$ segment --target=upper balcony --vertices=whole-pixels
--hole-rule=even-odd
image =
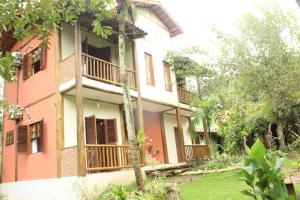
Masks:
[[[81,54],[82,68],[82,76],[91,79],[118,86],[121,86],[120,67],[117,65],[112,63],[90,55],[83,53]],[[60,83],[62,84],[75,78],[75,54],[72,55],[63,60],[60,64],[61,73],[60,78]],[[130,89],[136,89],[135,70],[127,70],[127,76]]]
[[[81,62],[83,82],[88,82],[89,86],[93,87],[99,85],[105,90],[109,90],[114,89],[121,93],[120,87],[121,85],[121,79],[120,68],[117,63],[119,63],[118,52],[118,46],[114,38],[116,36],[110,36],[113,38],[105,39],[97,36],[89,31],[84,26],[81,32]],[[60,81],[61,91],[65,91],[75,84],[75,40],[74,27],[67,24],[63,24],[60,36],[61,40],[61,51],[60,74]],[[126,57],[126,66],[128,66],[127,74],[127,78],[130,88],[134,90],[136,89],[135,70],[134,66],[132,42],[129,37],[126,41],[126,51],[125,49]]]

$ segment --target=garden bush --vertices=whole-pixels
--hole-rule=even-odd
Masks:
[[[154,177],[145,181],[145,192],[141,192],[136,190],[134,185],[128,186],[114,185],[110,186],[108,190],[102,194],[99,198],[99,200],[164,200],[166,199],[167,189],[166,189],[168,184],[165,177],[160,175],[155,177]]]
[[[205,157],[199,157],[191,161],[189,161],[189,164],[192,168],[200,170],[206,170],[221,169],[230,167],[234,166],[239,165],[240,161],[240,157],[238,156],[231,156],[225,153],[221,154],[215,153],[211,158]]]

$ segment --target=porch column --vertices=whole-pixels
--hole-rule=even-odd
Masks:
[[[56,51],[55,60],[55,72],[56,92],[56,144],[57,164],[57,177],[61,177],[61,150],[64,146],[64,132],[63,125],[64,127],[63,110],[63,95],[60,93],[59,88],[60,83],[59,79],[60,75],[60,69],[59,64],[61,60],[61,44],[60,31],[57,27],[55,30],[55,53]]]
[[[181,111],[179,107],[180,106],[176,107],[176,116],[177,120],[178,132],[180,140],[180,144],[181,152],[182,160],[185,161],[186,161],[185,152],[184,143],[184,139],[182,126],[181,115]]]
[[[136,88],[138,93],[137,102],[137,129],[140,130],[144,131],[144,127],[143,106],[142,101],[140,84],[139,69],[137,57],[136,42],[134,39],[132,47],[133,59],[133,63],[135,70],[135,78]],[[142,163],[145,163],[145,152],[144,148],[142,148],[141,153],[141,159]]]
[[[77,132],[78,162],[78,175],[81,176],[85,176],[86,174],[86,164],[85,151],[84,130],[83,121],[84,123],[83,108],[82,86],[82,77],[81,56],[81,40],[80,23],[78,20],[75,25],[75,70],[76,92],[76,114],[77,128]]]
[[[161,130],[162,142],[163,146],[164,160],[165,164],[169,163],[168,152],[167,146],[166,135],[165,131],[164,118],[164,112],[161,112],[160,115],[160,120]]]

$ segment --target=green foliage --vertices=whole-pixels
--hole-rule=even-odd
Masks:
[[[235,35],[228,35],[217,30],[216,31],[219,43],[220,54],[218,59],[220,68],[220,73],[225,80],[228,80],[222,90],[227,96],[222,95],[225,103],[224,108],[229,110],[231,114],[230,119],[220,123],[224,131],[222,133],[240,137],[239,134],[255,134],[258,127],[264,127],[266,130],[266,123],[260,124],[260,120],[267,122],[274,122],[278,123],[283,121],[287,123],[288,116],[291,115],[293,105],[297,104],[300,99],[299,87],[300,83],[300,72],[299,67],[300,63],[299,28],[299,20],[296,14],[282,8],[273,2],[267,5],[258,6],[256,12],[250,13],[246,13],[239,21],[238,26],[239,34]]]
[[[108,190],[103,194],[99,197],[99,200],[165,200],[166,194],[166,188],[167,184],[166,179],[164,176],[158,176],[151,179],[146,180],[145,185],[145,192],[137,191],[136,192],[135,187],[132,186],[134,185],[126,186],[116,185],[110,186]]]
[[[145,135],[143,130],[138,130],[136,138],[136,143],[139,148],[141,148],[145,143],[147,139],[147,137]]]
[[[5,56],[4,57],[2,52],[0,52],[0,76],[5,80],[9,82],[11,82],[15,80],[14,73],[15,75],[15,68],[13,67],[11,67],[13,60],[13,58],[10,53],[7,52]]]
[[[222,107],[218,98],[212,95],[210,96],[206,96],[201,99],[199,97],[195,96],[192,100],[191,105],[190,103],[191,107],[195,107],[195,110],[193,111],[192,120],[192,125],[195,127],[199,126],[202,123],[203,124],[209,129],[215,121],[216,119],[216,114]]]
[[[97,35],[101,35],[102,37],[106,37],[112,34],[112,28],[108,26],[104,26],[100,23],[103,19],[111,17],[111,8],[114,4],[114,0],[60,0],[58,1],[54,0],[48,1],[50,0],[29,0],[25,1],[21,0],[1,0],[0,5],[0,33],[13,31],[13,38],[20,40],[32,37],[35,37],[42,41],[41,46],[48,46],[49,38],[55,28],[59,28],[62,21],[72,24],[75,23],[80,15],[85,12],[95,16],[93,23],[92,21],[93,30]],[[14,81],[14,68],[11,67],[12,61],[11,55],[7,52],[0,52],[0,76],[4,78],[7,81]]]
[[[244,166],[241,170],[241,174],[243,178],[248,186],[248,189],[243,190],[242,193],[255,199],[270,200],[279,200],[290,199],[288,196],[284,181],[285,176],[281,172],[281,168],[285,159],[281,157],[272,152],[268,153],[263,144],[258,139],[251,148],[252,149],[247,149],[247,156],[244,161]]]

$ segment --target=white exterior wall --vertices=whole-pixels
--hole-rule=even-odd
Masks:
[[[131,184],[134,180],[134,174],[133,170],[121,170],[123,171],[108,172],[104,172],[93,174],[89,174],[85,177],[65,177],[57,179],[44,179],[38,180],[22,181],[7,183],[0,184],[0,189],[1,193],[7,195],[9,200],[75,200],[81,200],[80,190],[82,191],[86,191],[85,194],[89,194],[89,199],[98,199],[100,193],[104,191],[110,184],[127,185]]]
[[[136,25],[148,33],[145,38],[139,39],[136,40],[136,62],[139,67],[139,71],[141,90],[141,94],[143,98],[173,105],[177,105],[178,104],[175,73],[173,72],[171,73],[172,85],[172,92],[167,91],[165,88],[165,81],[164,76],[163,61],[165,58],[167,52],[171,46],[170,35],[168,30],[157,17],[155,14],[148,9],[138,9],[137,16]],[[154,78],[155,86],[149,85],[147,84],[145,59],[144,54],[145,52],[152,55]]]
[[[83,101],[84,109],[83,108],[84,117],[95,115],[97,119],[98,118],[103,119],[116,119],[117,126],[118,140],[118,144],[121,144],[122,139],[121,131],[121,127],[119,107],[118,105],[103,102],[99,102],[91,100],[84,99]],[[64,97],[64,139],[65,147],[69,147],[77,145],[77,133],[76,114],[76,110],[75,97],[66,95]],[[98,106],[99,103],[99,108]]]
[[[61,52],[62,60],[73,54],[75,51],[75,36],[74,27],[71,26],[66,24],[62,24],[61,39]],[[87,36],[88,40],[88,44],[99,48],[111,46],[111,62],[114,64],[118,65],[118,49],[117,45],[96,35],[83,30],[81,32],[81,39],[83,42]],[[132,42],[126,41],[126,64],[127,64],[129,68],[133,69],[133,57],[132,46]]]
[[[176,144],[174,132],[174,127],[177,127],[177,120],[175,115],[168,114],[164,114],[164,122],[166,139],[168,154],[169,159],[169,163],[178,163],[178,159],[177,154]],[[189,122],[187,118],[183,117],[182,118],[182,124],[184,139],[184,144],[192,144],[192,141],[189,132]]]

